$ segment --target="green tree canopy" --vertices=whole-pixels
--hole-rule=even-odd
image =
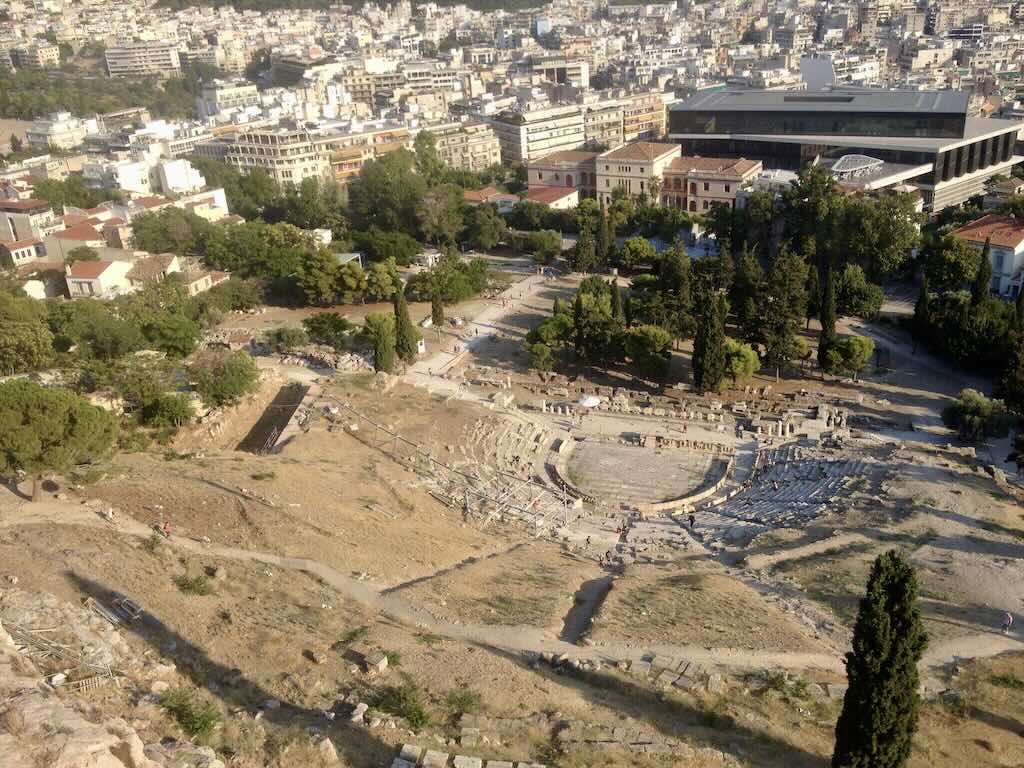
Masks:
[[[733,388],[745,385],[750,382],[760,366],[760,360],[756,351],[748,344],[729,338],[725,338],[725,372],[731,379]]]
[[[255,363],[250,355],[243,350],[236,351],[217,350],[203,353],[189,365],[189,372],[204,403],[210,407],[223,407],[237,404],[244,397],[258,389],[260,375]]]
[[[34,479],[33,498],[38,496],[38,482],[46,473],[66,471],[76,464],[100,458],[113,446],[118,430],[117,421],[111,414],[90,404],[85,399],[66,390],[45,388],[31,382],[19,380],[0,384],[0,473],[10,476],[21,470]]]

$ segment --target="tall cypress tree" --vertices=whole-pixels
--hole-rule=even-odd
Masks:
[[[406,300],[403,291],[399,289],[394,294],[395,336],[395,350],[399,358],[409,364],[416,358],[417,350],[418,334],[410,319]]]
[[[621,293],[621,291],[616,281],[613,279],[610,283],[612,317],[620,325],[624,324],[625,317]]]
[[[717,391],[720,387],[725,375],[725,336],[724,325],[727,308],[724,295],[713,293],[706,296],[696,334],[692,361],[694,380],[697,389],[702,392]]]
[[[597,233],[596,258],[598,265],[602,267],[606,265],[609,261],[611,249],[611,243],[609,238],[608,219],[603,202],[600,207],[600,211],[596,227]]]
[[[1015,306],[1015,323],[1017,332],[1020,333],[1024,332],[1024,286],[1022,286],[1017,295]]]
[[[835,338],[836,328],[836,297],[835,284],[832,266],[828,264],[825,268],[825,277],[820,305],[820,314],[821,330],[818,348],[818,364],[824,369],[827,353]]]
[[[978,269],[972,286],[971,305],[974,307],[979,306],[989,296],[993,273],[990,258],[990,241],[987,237],[980,258]]]
[[[919,289],[919,294],[914,309],[914,328],[915,332],[920,338],[924,338],[928,334],[931,324],[930,288],[927,274],[924,274]]]
[[[433,326],[440,329],[444,323],[445,317],[443,301],[439,290],[435,290],[431,297],[431,318]]]
[[[577,292],[573,306],[574,343],[577,356],[583,356],[585,351],[584,347],[585,345],[584,310],[582,297],[582,293]]]
[[[849,685],[836,727],[836,740],[832,763],[833,768],[902,768],[909,758],[913,735],[917,726],[919,705],[917,665],[927,644],[927,637],[917,603],[918,588],[914,569],[899,552],[891,550],[876,558],[868,580],[866,596],[861,600],[853,636],[853,650],[846,655],[846,667]]]

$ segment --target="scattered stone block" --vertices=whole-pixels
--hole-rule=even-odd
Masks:
[[[506,761],[495,761],[491,760],[486,763],[487,768],[514,768],[512,762]]]
[[[649,674],[651,670],[651,663],[643,660],[636,661],[633,661],[630,665],[630,672],[634,674],[645,676]]]
[[[423,768],[446,768],[450,754],[434,750],[427,750],[423,757],[422,764]]]
[[[661,687],[668,687],[676,683],[681,678],[678,674],[669,670],[663,670],[657,677],[655,681],[656,684]]]
[[[368,705],[364,703],[358,703],[350,717],[350,722],[357,723],[363,723],[365,714],[368,709]]]
[[[708,680],[706,686],[709,693],[717,694],[725,691],[726,687],[724,678],[718,674],[713,674],[708,677]]]
[[[387,656],[379,650],[374,650],[365,655],[363,663],[367,673],[372,674],[377,674],[381,673],[387,669],[388,663]]]
[[[408,761],[414,764],[418,762],[423,752],[423,748],[415,745],[407,744],[403,744],[400,751],[399,758],[403,760]]]
[[[455,756],[453,762],[454,768],[482,768],[483,762],[481,758],[461,756]]]

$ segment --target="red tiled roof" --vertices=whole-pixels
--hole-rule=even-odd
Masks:
[[[90,217],[78,214],[65,214],[61,218],[66,227],[72,227],[88,221]]]
[[[1003,216],[995,214],[989,214],[954,231],[954,235],[966,241],[982,244],[988,239],[992,244],[1005,247],[1018,248],[1024,241],[1024,221],[1011,216]]]
[[[101,223],[106,227],[112,227],[121,226],[126,224],[125,220],[119,217],[113,217]]]
[[[613,160],[652,161],[680,148],[679,144],[649,142],[642,141],[626,145],[610,151],[600,156],[602,160]]]
[[[39,199],[28,198],[23,200],[4,200],[0,201],[0,210],[15,212],[25,212],[38,210],[40,211],[53,208],[48,201]]]
[[[103,236],[99,234],[93,226],[85,223],[81,223],[74,226],[53,233],[53,237],[62,240],[87,241],[104,241]]]
[[[144,208],[155,208],[170,204],[172,201],[160,196],[148,196],[134,199],[132,202]]]
[[[759,165],[757,161],[744,159],[691,156],[684,156],[673,158],[665,169],[666,173],[694,171],[705,172],[741,177],[754,170]]]
[[[488,201],[491,197],[500,193],[498,189],[492,186],[488,186],[478,190],[465,190],[463,193],[464,200],[468,202],[475,202],[480,203]]]
[[[95,279],[101,276],[106,269],[111,266],[112,262],[108,261],[76,261],[67,268],[67,276],[78,279]]]
[[[28,247],[34,247],[37,245],[41,244],[42,241],[32,238],[13,241],[0,240],[0,245],[10,251],[17,250]]]
[[[578,193],[576,189],[569,187],[543,186],[534,186],[529,188],[526,195],[526,199],[530,201],[549,205],[570,196]]]
[[[593,160],[600,154],[598,152],[577,150],[564,150],[549,154],[529,163],[530,166],[540,166],[552,164],[571,164],[575,165]]]

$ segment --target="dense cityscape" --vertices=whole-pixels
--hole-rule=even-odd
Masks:
[[[0,0],[0,618],[0,768],[762,768],[946,768],[1024,765],[1024,637],[1015,622],[1024,600],[1024,4],[927,0],[634,2],[614,0],[334,3],[324,0]]]

